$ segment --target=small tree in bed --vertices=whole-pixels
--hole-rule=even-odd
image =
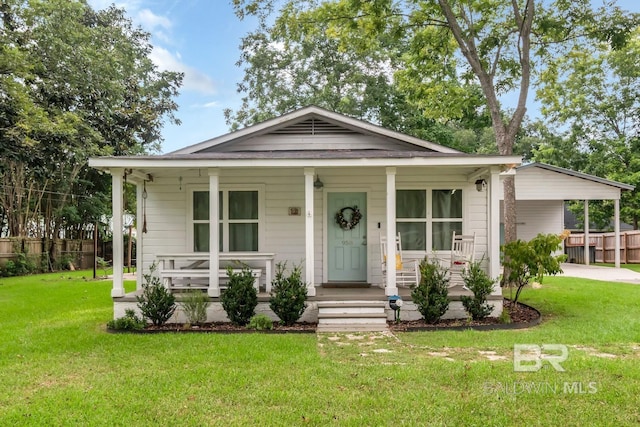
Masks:
[[[517,288],[513,302],[516,303],[523,288],[534,279],[541,283],[545,275],[553,275],[563,272],[559,264],[566,260],[566,255],[553,255],[553,253],[561,249],[561,243],[565,234],[560,235],[550,234],[539,234],[534,238],[528,242],[518,240],[510,242],[503,246],[503,265],[509,273],[506,280],[508,286]]]

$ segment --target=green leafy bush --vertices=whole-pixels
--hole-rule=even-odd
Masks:
[[[447,270],[438,264],[429,262],[426,258],[420,262],[420,283],[412,289],[411,296],[419,311],[428,323],[436,323],[446,312],[449,306],[448,291],[449,278],[447,276]]]
[[[232,268],[227,269],[229,279],[228,288],[221,294],[221,303],[231,322],[236,325],[245,326],[254,315],[258,303],[257,296],[257,292],[254,286],[254,278],[250,269],[244,268],[238,273],[234,272]]]
[[[182,302],[182,308],[189,324],[194,325],[199,325],[205,322],[207,317],[206,311],[209,304],[209,300],[207,294],[198,290],[193,290],[185,293]]]
[[[7,261],[5,265],[0,270],[0,275],[5,277],[9,277],[20,276],[31,274],[36,272],[38,268],[35,262],[30,258],[26,252],[17,252],[16,255],[16,259]]]
[[[250,329],[261,330],[273,330],[273,322],[267,315],[263,314],[257,314],[251,318],[247,327]]]
[[[139,318],[132,309],[125,309],[125,316],[117,319],[110,320],[107,324],[108,329],[117,330],[143,330],[146,324],[143,319]]]
[[[560,264],[566,260],[566,255],[553,255],[554,252],[561,249],[562,236],[553,234],[539,234],[527,243],[521,240],[512,241],[506,244],[502,247],[503,251],[503,265],[507,273],[506,280],[507,286],[517,288],[516,294],[513,300],[516,303],[523,288],[533,280],[542,283],[544,275],[554,275],[562,272]]]
[[[487,298],[493,290],[494,282],[481,267],[481,262],[473,262],[463,271],[462,275],[465,286],[475,295],[473,297],[467,296],[462,296],[461,300],[465,309],[471,316],[473,320],[480,320],[486,318],[493,311],[494,306],[487,303]]]
[[[289,276],[285,276],[286,262],[277,264],[275,277],[272,283],[272,289],[269,304],[272,311],[279,317],[283,324],[288,325],[294,324],[302,315],[306,308],[307,286],[301,277],[301,266],[294,266]]]
[[[158,326],[162,325],[170,319],[176,309],[175,296],[166,288],[160,283],[160,279],[155,274],[156,266],[154,263],[150,268],[150,272],[143,275],[145,283],[142,286],[142,295],[136,296],[138,303],[138,307],[145,318],[149,319],[153,325]]]

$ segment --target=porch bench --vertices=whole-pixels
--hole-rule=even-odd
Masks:
[[[161,279],[168,289],[208,289],[208,280],[189,280],[187,283],[186,279],[208,279],[210,275],[209,269],[197,268],[183,268],[179,269],[173,269],[161,270],[159,273]],[[259,292],[259,284],[262,273],[262,269],[251,269],[251,273],[255,279],[254,288]],[[218,269],[218,277],[221,279],[228,279],[228,273],[227,269]],[[235,273],[240,273],[243,269],[231,269]],[[226,286],[220,283],[220,288],[224,289]],[[173,283],[176,280],[183,283]]]

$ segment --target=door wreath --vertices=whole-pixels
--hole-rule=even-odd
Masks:
[[[335,218],[337,224],[344,230],[350,230],[357,226],[362,217],[362,215],[357,206],[352,207],[348,206],[344,207],[337,212]],[[345,211],[350,210],[352,211],[349,221],[345,217]]]

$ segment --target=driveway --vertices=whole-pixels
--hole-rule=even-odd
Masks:
[[[640,273],[635,272],[628,269],[622,268],[607,267],[567,263],[562,263],[563,276],[583,278],[604,281],[630,283],[635,284],[640,284]]]

